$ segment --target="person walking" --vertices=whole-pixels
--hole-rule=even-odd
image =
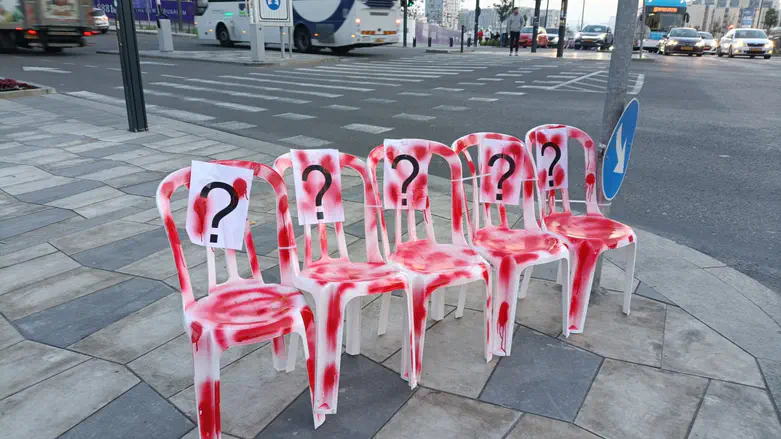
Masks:
[[[480,29],[477,34],[477,41],[479,45],[482,45],[482,42],[484,34],[482,29]]]
[[[518,56],[518,50],[520,35],[520,30],[521,32],[523,18],[519,15],[519,8],[514,8],[512,13],[507,19],[507,25],[510,35],[510,56],[512,56],[513,49],[515,49],[515,55]]]

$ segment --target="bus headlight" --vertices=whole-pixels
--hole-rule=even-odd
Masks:
[[[356,18],[355,21],[355,22],[358,26],[359,24],[360,26],[361,20],[360,18]]]
[[[401,24],[401,19],[398,19],[398,17],[395,21],[396,24],[399,25]]]

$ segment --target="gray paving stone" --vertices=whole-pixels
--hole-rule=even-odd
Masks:
[[[421,387],[380,431],[375,437],[379,439],[392,438],[419,438],[448,437],[471,438],[503,438],[506,433],[520,417],[522,413],[458,396]]]
[[[22,218],[26,216],[31,216],[37,212],[41,212],[47,209],[47,207],[43,206],[18,202],[10,198],[4,205],[2,212],[0,212],[0,221],[7,223],[13,223],[11,220]]]
[[[602,360],[599,356],[570,346],[565,343],[522,327],[515,331],[511,356],[502,358],[480,396],[481,400],[565,421],[573,421],[590,387]]]
[[[524,414],[523,418],[513,429],[507,437],[507,439],[599,439],[599,437],[573,424],[531,414]]]
[[[79,267],[72,270],[26,286],[0,296],[0,311],[10,319],[15,320],[30,315],[108,287],[129,279],[129,277],[121,274],[83,267]]]
[[[0,173],[0,187],[4,187],[18,184],[25,183],[47,178],[51,174],[31,166],[22,165],[18,166],[4,168]]]
[[[661,294],[647,284],[640,282],[633,294],[641,296],[664,303],[671,305],[675,305],[672,301]]]
[[[185,433],[194,427],[193,423],[179,412],[169,403],[152,390],[146,383],[140,383],[104,407],[63,435],[58,439],[123,439],[131,437],[151,437],[163,439],[179,439]]]
[[[171,288],[159,282],[142,279],[132,279],[51,308],[16,321],[20,330],[29,339],[59,347],[66,347],[135,312],[171,293]]]
[[[576,419],[576,424],[600,436],[615,438],[684,438],[697,410],[698,405],[703,396],[708,385],[708,379],[607,359],[604,363]]]
[[[104,147],[87,151],[80,152],[79,155],[84,157],[97,158],[102,158],[109,155],[136,150],[140,148],[140,145],[128,144],[109,144]]]
[[[3,415],[0,419],[0,430],[8,437],[46,439],[54,439],[138,383],[138,379],[124,367],[100,360],[93,359],[83,363],[49,379],[0,401],[0,411]]]
[[[166,175],[165,173],[149,171],[142,171],[139,172],[115,178],[104,180],[105,183],[113,187],[121,189],[128,194],[152,197],[156,196],[156,192],[148,193],[137,193],[126,190],[130,186],[145,184],[159,184]]]
[[[144,171],[140,168],[132,165],[125,165],[119,164],[118,166],[79,176],[80,179],[86,179],[102,181],[122,177]]]
[[[187,434],[180,439],[200,439],[200,434],[198,428],[196,428],[192,430]],[[221,439],[239,439],[234,436],[222,432],[221,435]]]
[[[176,292],[96,332],[70,347],[73,350],[101,358],[124,364],[129,362],[171,340],[184,332],[182,324],[182,303],[181,294]]]
[[[423,355],[423,368],[420,385],[469,397],[477,397],[497,364],[496,358],[489,363],[485,361],[484,351],[485,345],[483,331],[483,313],[465,309],[463,318],[457,319],[451,314],[426,331]],[[400,353],[396,353],[382,364],[398,372],[400,365]]]
[[[580,334],[571,334],[568,342],[602,356],[658,367],[661,365],[664,334],[666,305],[641,297],[634,297],[631,304],[631,312],[628,316],[622,313],[623,293],[609,292],[605,294],[592,294],[590,301],[584,332]]]
[[[25,339],[19,333],[4,317],[0,316],[0,351],[23,340]]]
[[[51,176],[51,175],[42,179],[31,182],[24,183],[3,187],[5,192],[18,198],[20,196],[24,194],[65,184],[72,182],[73,179],[66,177]]]
[[[540,265],[534,267],[532,275],[532,278],[535,278],[555,282],[557,277],[558,262],[549,263]]]
[[[156,229],[156,226],[125,221],[114,221],[103,224],[55,239],[50,242],[61,251],[67,254],[74,254],[110,243],[148,231]]]
[[[707,271],[734,288],[758,306],[770,316],[777,324],[781,325],[781,294],[766,287],[753,279],[730,267],[709,268]]]
[[[0,259],[0,268],[4,268],[13,265],[53,253],[58,250],[47,243],[36,245],[22,249],[16,252],[4,255],[2,259]]]
[[[781,362],[771,361],[773,360],[757,359],[759,364],[767,385],[768,390],[770,395],[773,400],[777,410],[781,409]]]
[[[406,382],[400,379],[398,375],[361,356],[351,357],[344,354],[341,365],[338,414],[329,416],[324,424],[316,430],[313,429],[310,397],[308,391],[301,393],[292,404],[288,407],[264,430],[257,435],[255,439],[270,438],[305,438],[322,437],[326,438],[371,437],[386,423],[409,397],[411,392]],[[371,387],[365,384],[372,383]]]
[[[165,397],[169,397],[193,385],[192,345],[189,338],[185,333],[147,353],[128,364],[128,367]],[[265,344],[258,343],[250,345],[236,346],[225,351],[221,357],[221,368],[225,368],[237,360],[253,352]]]
[[[84,180],[76,180],[69,183],[64,184],[18,195],[16,197],[21,201],[32,203],[44,204],[53,201],[93,189],[100,187],[102,183],[96,181]]]
[[[221,416],[223,430],[236,436],[246,438],[253,437],[308,388],[308,380],[303,355],[299,355],[295,370],[291,373],[274,371],[270,346],[268,344],[223,369],[220,376]],[[170,398],[170,401],[195,420],[195,389],[191,386]],[[310,407],[308,422],[304,426],[309,430],[313,430],[310,398],[307,390],[306,395],[306,404]],[[286,437],[290,437],[294,433],[290,432]],[[362,385],[367,381],[360,381]]]
[[[164,176],[164,174],[161,178],[157,178],[159,173],[154,172],[150,174],[155,175],[155,177],[146,182],[135,184],[130,186],[122,187],[123,192],[125,192],[129,194],[147,197],[156,197],[158,187]],[[178,191],[174,194],[184,194],[184,191]]]
[[[154,279],[163,280],[177,274],[177,271],[170,248],[166,248],[153,254],[126,266],[116,269],[120,272]],[[188,267],[194,267],[203,263],[206,261],[207,251],[204,247],[191,243],[189,240],[181,241],[183,250],[184,257],[187,263]],[[237,258],[244,254],[237,254]]]
[[[527,297],[519,301],[517,305],[515,322],[542,333],[555,337],[561,334],[563,326],[562,321],[563,318],[561,308],[561,286],[552,281],[538,280],[533,278],[530,282]]]
[[[89,359],[87,356],[29,341],[23,341],[4,350],[0,356],[0,375],[3,379],[0,383],[0,400],[10,395],[72,367]]]
[[[66,209],[75,209],[118,197],[124,195],[121,191],[107,186],[101,186],[101,187],[86,191],[50,202],[46,203],[47,205]]]
[[[121,195],[121,196],[107,200],[74,209],[75,212],[86,218],[92,218],[103,215],[130,207],[150,208],[155,206],[154,200],[149,198],[130,195]]]
[[[73,255],[73,258],[83,265],[106,270],[114,270],[130,264],[165,248],[169,246],[165,231],[161,228],[138,234],[128,238],[104,245]]]
[[[8,267],[0,269],[0,296],[16,289],[65,272],[78,267],[78,264],[63,253],[57,252]]]
[[[74,166],[58,169],[55,173],[61,176],[70,177],[78,177],[85,174],[88,174],[107,169],[113,168],[122,164],[115,161],[107,160],[96,160],[88,163],[79,164]]]
[[[764,387],[764,383],[755,359],[750,355],[717,333],[678,308],[669,307],[667,313],[664,341],[664,356],[661,368],[760,387]]]
[[[76,216],[76,214],[70,210],[55,208],[44,208],[36,206],[34,215],[25,215],[7,219],[0,220],[0,239],[5,239],[41,228],[61,221]]]
[[[781,427],[772,404],[765,391],[751,387],[716,381],[711,381],[701,407],[694,422],[689,438],[758,439],[781,437]]]

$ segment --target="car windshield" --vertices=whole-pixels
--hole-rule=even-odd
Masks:
[[[738,30],[735,34],[735,38],[767,38],[766,34],[760,30],[751,29],[749,30]]]
[[[595,33],[603,33],[607,32],[607,27],[605,26],[598,26],[593,25],[589,26],[586,26],[582,31],[582,32]]]
[[[690,29],[673,29],[670,33],[671,38],[672,37],[686,37],[695,38],[699,37],[699,36],[696,30]]]
[[[101,17],[105,15],[105,13],[104,11],[99,9],[95,9],[94,11],[93,9],[92,16],[95,17]]]
[[[523,27],[521,30],[521,33],[529,33],[529,34],[533,33],[533,27],[529,27],[531,26],[527,27]]]
[[[707,32],[699,32],[699,36],[704,39],[713,39],[713,35]]]

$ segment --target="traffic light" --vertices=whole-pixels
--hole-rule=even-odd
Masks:
[[[414,4],[414,0],[400,0],[400,4],[402,8],[407,7],[412,7]]]

